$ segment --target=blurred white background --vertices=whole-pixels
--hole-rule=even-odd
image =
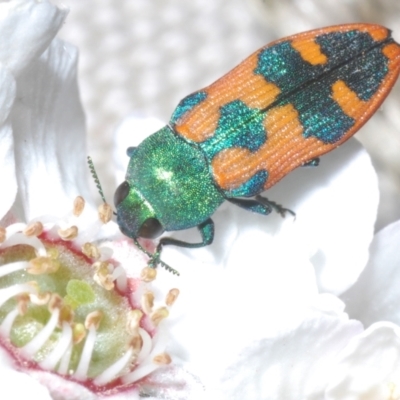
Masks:
[[[113,133],[124,117],[133,114],[158,118],[166,122],[180,99],[188,94],[213,82],[258,48],[275,39],[305,30],[336,24],[352,22],[375,22],[393,29],[395,38],[400,42],[400,2],[395,0],[180,0],[65,0],[57,4],[63,4],[70,8],[70,14],[61,32],[61,37],[80,48],[79,75],[82,101],[87,115],[88,143],[88,152],[93,158],[107,197],[110,201],[119,182],[114,181],[112,167]],[[398,83],[380,111],[357,135],[371,155],[380,178],[381,200],[377,225],[377,230],[390,222],[400,218],[400,83]],[[284,199],[273,199],[279,202],[284,203]]]

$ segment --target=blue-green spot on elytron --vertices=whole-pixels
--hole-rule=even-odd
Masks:
[[[245,148],[251,151],[256,151],[264,144],[267,139],[267,133],[263,125],[264,115],[261,111],[247,106],[242,100],[235,100],[220,107],[220,114],[217,127],[213,136],[209,139],[201,144],[201,147],[209,160],[210,160],[217,154],[226,149],[237,147]]]
[[[159,264],[175,272],[160,259],[163,246],[172,245],[188,248],[202,247],[212,243],[214,236],[214,225],[211,217],[222,202],[226,201],[252,212],[267,216],[273,209],[283,215],[289,210],[260,195],[294,169],[301,166],[317,166],[322,155],[334,149],[347,140],[370,118],[391,90],[400,72],[400,47],[392,38],[389,30],[378,25],[366,24],[348,24],[310,31],[279,40],[259,50],[217,82],[184,98],[172,114],[169,124],[143,141],[138,147],[127,149],[130,159],[125,180],[116,190],[114,198],[118,225],[123,233],[132,239],[149,257],[149,266],[155,267]],[[197,227],[201,237],[200,242],[190,243],[165,236],[159,240],[155,253],[151,254],[141,247],[138,238],[157,239],[163,232]]]
[[[170,121],[170,123],[175,123],[183,116],[191,110],[196,106],[203,102],[207,96],[207,92],[197,92],[184,98],[178,105],[172,115]]]

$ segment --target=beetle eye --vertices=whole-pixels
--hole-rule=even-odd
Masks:
[[[119,185],[115,192],[114,197],[114,204],[116,208],[128,195],[130,190],[130,187],[127,181],[125,181]]]
[[[142,225],[139,230],[138,235],[139,237],[151,239],[155,238],[162,234],[164,230],[162,226],[159,221],[155,218],[148,218]]]

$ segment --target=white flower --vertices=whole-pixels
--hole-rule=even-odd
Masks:
[[[41,2],[20,0],[0,3],[0,33],[4,39],[0,48],[1,94],[1,111],[2,115],[0,136],[1,150],[0,164],[1,168],[0,184],[3,189],[0,205],[0,217],[4,215],[15,202],[14,212],[21,218],[29,220],[34,216],[45,214],[56,214],[66,209],[77,193],[87,197],[88,193],[86,177],[80,170],[86,156],[86,148],[84,132],[84,118],[79,99],[76,77],[77,52],[75,48],[54,38],[68,12],[64,9],[58,9],[46,1]],[[75,158],[73,163],[71,157],[72,151]]]
[[[378,198],[376,177],[368,156],[356,141],[352,140],[339,149],[323,157],[318,168],[299,168],[266,193],[267,197],[295,211],[296,218],[288,216],[283,220],[279,215],[261,216],[249,213],[231,205],[225,205],[213,215],[216,227],[215,243],[208,247],[196,250],[165,246],[162,258],[180,272],[181,276],[177,278],[160,271],[159,285],[171,285],[171,281],[179,280],[181,295],[172,317],[166,322],[170,327],[172,342],[168,348],[174,362],[200,379],[206,392],[192,392],[186,396],[191,399],[283,399],[323,398],[331,380],[331,374],[338,362],[341,353],[354,338],[363,333],[361,322],[348,319],[343,303],[331,294],[340,294],[354,284],[365,265],[368,255],[368,246],[372,238]],[[159,128],[155,122],[133,117],[123,123],[118,132],[116,154],[121,154],[126,147],[138,144],[144,132],[151,133]],[[194,242],[199,240],[198,233],[194,231],[171,233],[174,237]],[[138,141],[132,140],[132,132],[138,135]]]
[[[0,183],[2,190],[0,201],[0,322],[1,350],[0,374],[8,380],[2,383],[0,390],[9,399],[19,399],[28,395],[33,398],[94,399],[100,395],[115,399],[137,398],[140,392],[155,391],[153,383],[137,384],[138,380],[172,361],[165,351],[166,336],[162,326],[179,291],[153,293],[152,283],[146,283],[148,276],[140,277],[140,273],[146,262],[142,254],[120,234],[116,223],[107,223],[112,214],[110,208],[103,204],[98,218],[94,208],[84,202],[78,194],[88,195],[84,122],[76,80],[77,50],[54,37],[68,13],[45,1],[13,0],[0,5],[0,32],[4,38],[0,46],[1,118],[0,133]]]
[[[400,325],[400,294],[399,290],[400,280],[400,254],[399,250],[400,236],[400,220],[389,225],[376,234],[372,243],[370,250],[370,258],[357,283],[342,295],[342,299],[346,302],[348,308],[349,314],[358,319],[367,326],[379,321],[389,321]]]
[[[52,399],[137,398],[138,393],[166,399],[247,399],[357,399],[366,393],[388,398],[398,394],[397,360],[399,329],[393,324],[376,324],[364,331],[360,321],[349,319],[337,295],[359,298],[356,282],[367,261],[378,197],[375,175],[368,156],[355,141],[350,141],[340,149],[322,158],[319,168],[299,168],[268,192],[268,197],[295,211],[296,218],[273,215],[266,218],[226,205],[215,213],[216,235],[213,246],[194,250],[166,246],[161,257],[181,273],[178,278],[159,268],[158,279],[149,285],[138,279],[138,272],[147,262],[128,241],[117,234],[115,223],[104,225],[94,218],[95,213],[89,205],[80,217],[70,212],[72,201],[79,193],[89,198],[84,170],[86,154],[83,116],[75,80],[76,50],[54,38],[67,13],[44,1],[14,0],[0,5],[0,31],[6,39],[0,49],[1,177],[0,219],[6,228],[0,251],[3,275],[0,296],[6,306],[0,309],[0,330],[7,350],[1,354],[0,375],[6,378],[1,388],[11,400],[27,396]],[[14,263],[6,261],[8,255],[21,256],[10,245],[25,242],[37,250],[33,260]],[[137,119],[131,119],[120,129],[120,137],[137,130]],[[177,232],[173,236],[188,241],[199,241],[195,231]],[[65,289],[53,288],[54,282],[61,282],[64,264],[69,266]],[[101,316],[114,322],[113,328],[102,332],[98,325]],[[381,370],[372,380],[366,380],[379,358]],[[169,289],[178,287],[181,293],[171,315],[165,319],[178,291]],[[33,319],[33,323],[24,325],[25,320],[39,312],[51,317]],[[78,312],[87,304],[96,304],[82,319]],[[114,359],[111,353],[123,345],[130,348]],[[173,357],[171,366],[150,374],[157,366],[170,363],[169,354]],[[10,288],[21,295],[7,304]],[[120,321],[125,318],[132,336],[131,341]],[[90,250],[80,248],[88,241],[97,245]],[[88,274],[84,263],[93,265],[94,270]],[[137,144],[140,134],[125,147]],[[74,359],[74,344],[81,346]],[[154,249],[153,243],[145,242],[146,249]],[[120,158],[125,150],[120,147],[116,149]],[[29,227],[32,236],[20,233]],[[13,334],[20,346],[11,343]],[[28,271],[42,273],[27,277]],[[42,221],[44,235],[41,227],[32,223]],[[105,366],[103,359],[114,360]],[[379,321],[380,313],[370,321]],[[77,231],[66,230],[77,225]]]

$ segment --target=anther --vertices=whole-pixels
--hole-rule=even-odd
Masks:
[[[6,229],[4,227],[0,227],[0,244],[4,242],[6,238]]]
[[[74,319],[74,313],[70,305],[63,305],[60,310],[60,314],[59,318],[60,324],[60,326],[62,322],[66,322],[71,325]]]
[[[154,295],[152,292],[148,291],[149,292],[144,293],[142,297],[141,298],[141,306],[145,314],[148,315],[152,313],[154,304]]]
[[[104,224],[108,223],[111,220],[112,216],[112,209],[110,205],[106,203],[102,203],[98,208],[98,212],[99,218]]]
[[[142,336],[138,333],[134,335],[133,334],[130,344],[133,350],[135,355],[139,354],[143,346],[143,341]]]
[[[157,272],[155,268],[147,267],[146,267],[142,269],[140,277],[144,282],[149,282],[153,281],[156,277],[157,276]]]
[[[26,293],[20,294],[17,299],[17,304],[18,314],[21,315],[25,315],[26,311],[27,311],[28,305],[30,301],[30,297],[29,294]]]
[[[160,353],[162,354],[157,355],[153,358],[153,362],[158,365],[167,365],[171,363],[172,361],[172,360],[169,354],[165,353]]]
[[[180,293],[179,289],[175,288],[169,291],[166,297],[166,299],[165,301],[167,306],[172,306],[175,302]]]
[[[143,315],[142,311],[135,309],[137,310],[132,310],[128,313],[127,318],[127,323],[126,327],[129,334],[136,334],[139,327],[140,321]]]
[[[63,300],[58,294],[54,293],[52,293],[48,304],[48,308],[50,312],[54,312],[54,310],[60,310],[63,306]]]
[[[85,205],[85,201],[83,197],[81,196],[77,196],[74,201],[73,206],[73,215],[78,216],[76,217],[80,216],[84,209]]]
[[[49,292],[40,292],[42,293],[33,294],[29,294],[31,303],[39,306],[44,305],[48,303],[51,297],[51,293]]]
[[[113,289],[114,289],[115,283],[114,285],[114,280],[115,280],[112,274],[114,268],[113,267],[111,263],[97,261],[91,266],[95,268],[95,273],[93,278],[95,282],[105,289],[109,291]]]
[[[84,244],[81,249],[83,254],[92,259],[94,259],[96,260],[100,258],[101,254],[99,248],[95,245],[89,242],[88,242]]]
[[[85,328],[88,329],[93,326],[97,331],[103,317],[103,315],[101,311],[93,311],[86,316],[85,321]]]
[[[156,326],[164,319],[168,317],[169,313],[168,309],[164,307],[160,307],[151,314],[150,318],[152,321]]]
[[[29,261],[28,266],[25,270],[30,274],[34,275],[49,274],[58,271],[60,264],[58,260],[55,260],[49,257],[37,257]]]
[[[28,224],[24,231],[23,230],[24,235],[29,237],[34,236],[36,237],[42,234],[44,227],[43,229],[43,224],[39,221],[35,221],[35,222]]]
[[[78,229],[76,226],[72,226],[66,229],[60,229],[58,230],[58,234],[62,240],[66,241],[70,241],[75,239],[78,235]]]

